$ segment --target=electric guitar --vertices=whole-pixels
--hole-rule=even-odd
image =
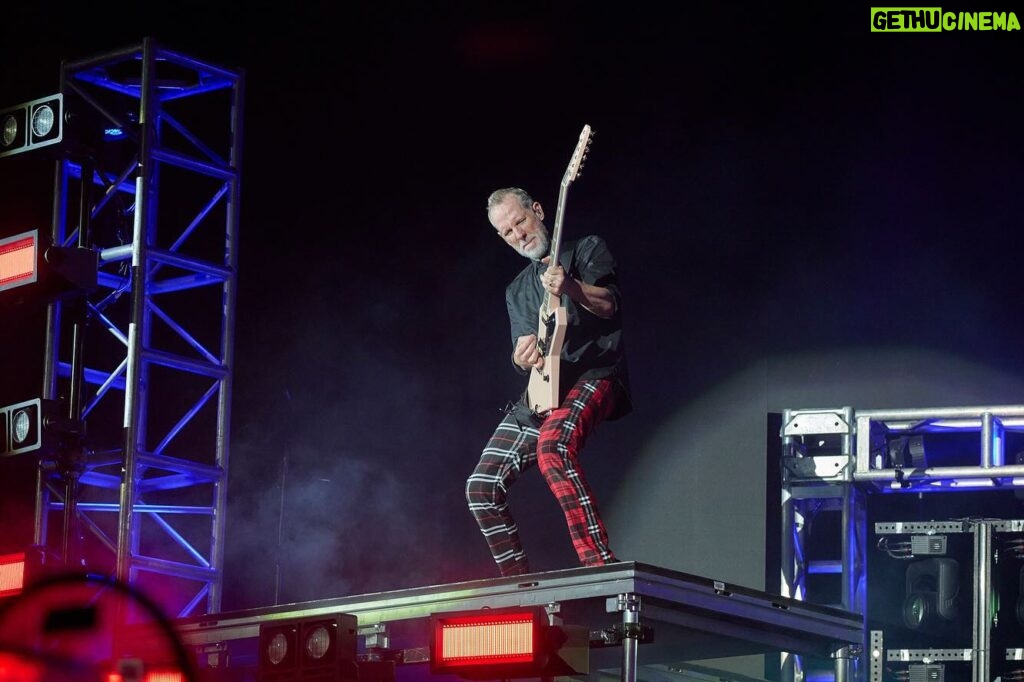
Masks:
[[[560,357],[567,325],[567,313],[560,297],[545,293],[539,313],[537,340],[538,349],[544,360],[542,367],[531,370],[527,391],[528,405],[534,414],[543,416],[559,405],[561,400],[559,376]],[[555,219],[552,231],[548,265],[558,264],[567,191],[570,184],[579,176],[594,134],[589,125],[584,125],[577,144],[561,182]]]

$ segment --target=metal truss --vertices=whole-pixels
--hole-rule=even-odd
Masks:
[[[807,410],[784,410],[780,437],[783,445],[781,511],[782,519],[780,592],[784,596],[802,600],[808,599],[808,578],[815,574],[835,574],[839,576],[839,590],[830,596],[829,605],[860,614],[866,614],[865,576],[866,512],[863,495],[859,489],[851,485],[854,468],[854,410],[848,407],[837,409]],[[812,527],[817,523],[823,524],[826,515],[836,517],[840,539],[832,556],[815,556],[811,539]],[[798,656],[782,655],[783,679],[804,679],[803,663]],[[859,657],[851,655],[854,676],[859,669]]]
[[[1024,450],[1014,458],[1006,455],[1011,435],[1024,441],[1024,405],[1002,405],[881,410],[856,410],[851,407],[784,410],[782,417],[781,564],[780,587],[782,595],[801,600],[820,600],[824,595],[808,595],[808,580],[813,574],[830,573],[840,576],[839,588],[824,602],[864,615],[867,625],[867,495],[912,493],[908,501],[925,492],[1004,490],[1024,488]],[[932,545],[936,533],[973,532],[976,540],[975,555],[976,585],[973,646],[964,660],[974,660],[974,680],[989,680],[989,612],[992,607],[988,586],[991,532],[1018,532],[1020,522],[991,519],[969,523],[953,520],[876,524],[875,534],[907,534],[909,556],[938,553]],[[884,653],[882,632],[867,632],[852,670],[855,678],[881,682],[881,660]],[[810,527],[828,512],[834,513],[840,529],[837,550],[829,556],[821,556],[821,543],[812,542]],[[805,679],[802,660],[797,656],[782,657],[782,680]],[[934,449],[935,439],[957,437],[953,448]],[[889,660],[898,661],[905,652],[890,652]],[[929,651],[928,661],[942,660]]]
[[[44,397],[60,400],[87,427],[78,449],[46,459],[39,468],[34,542],[67,564],[104,569],[152,594],[173,616],[218,612],[221,603],[232,389],[243,98],[243,73],[183,55],[146,38],[138,45],[62,65],[61,84],[67,118],[64,149],[56,165],[52,232],[55,243],[91,247],[100,253],[99,288],[82,303],[51,303],[47,321]],[[59,551],[52,527],[59,518],[63,539]]]

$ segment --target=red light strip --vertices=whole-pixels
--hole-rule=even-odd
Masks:
[[[0,555],[0,597],[21,593],[24,585],[25,553],[18,553],[16,554]]]
[[[144,676],[144,682],[185,682],[185,676],[181,671],[175,670],[156,670],[156,671],[147,671]]]
[[[0,286],[12,284],[23,280],[30,281],[34,278],[36,265],[35,248],[35,235],[15,240],[0,246]]]
[[[512,616],[497,620],[488,620],[480,622],[456,622],[441,624],[441,647],[440,658],[444,663],[486,664],[528,662],[534,659],[534,624],[532,614],[525,614],[521,616]]]

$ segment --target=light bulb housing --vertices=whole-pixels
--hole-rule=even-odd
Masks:
[[[64,113],[62,92],[52,95],[36,99],[0,110],[0,157],[5,157],[60,143],[63,139],[63,125]]]
[[[260,625],[259,646],[260,652],[257,678],[258,682],[298,682],[330,679],[339,682],[356,682],[359,676],[356,659],[357,639],[357,618],[349,613],[264,623]]]

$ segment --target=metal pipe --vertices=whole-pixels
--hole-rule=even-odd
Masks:
[[[139,120],[140,134],[139,171],[136,177],[136,207],[133,233],[131,311],[128,337],[129,343],[124,412],[124,461],[120,494],[120,512],[118,525],[116,571],[117,580],[127,583],[131,583],[133,554],[138,544],[139,533],[135,517],[137,466],[137,454],[144,437],[145,391],[141,388],[145,385],[143,351],[147,335],[145,327],[148,317],[145,310],[148,257],[147,249],[150,243],[153,220],[150,191],[155,175],[151,150],[155,141],[156,125],[156,101],[154,84],[155,56],[151,40],[146,38],[142,48],[142,81]]]
[[[974,406],[927,408],[912,408],[888,410],[857,410],[858,418],[869,418],[875,421],[917,420],[956,419],[970,418],[980,419],[981,415],[987,412],[1002,417],[1024,417],[1024,405],[997,405],[993,406]]]
[[[922,469],[908,469],[900,470],[903,480],[912,481],[941,480],[954,478],[961,479],[977,479],[1010,478],[1024,477],[1024,465],[1007,465],[1000,467],[959,466],[937,467],[930,467]],[[854,473],[854,481],[898,481],[898,469],[890,469],[874,469],[870,471]]]
[[[241,189],[240,174],[236,173],[232,181],[228,199],[226,221],[226,264],[232,274],[224,286],[221,357],[224,367],[233,368],[235,364],[234,350],[237,288],[236,277],[239,262],[238,237],[240,214],[240,195]],[[216,462],[225,473],[229,470],[230,448],[230,427],[233,386],[233,371],[221,379],[221,389],[218,395]],[[215,582],[210,586],[209,612],[220,611],[222,593],[224,550],[224,542],[226,527],[226,513],[219,513],[215,516],[211,542],[211,562],[217,573]],[[232,100],[231,121],[232,143],[229,164],[237,170],[241,168],[242,158],[244,88],[244,72],[238,72]],[[227,510],[228,481],[226,475],[214,485],[215,507],[219,510]]]
[[[990,680],[991,617],[993,600],[991,581],[992,563],[992,525],[988,522],[980,522],[974,526],[974,579],[972,659],[972,680]]]
[[[834,662],[835,682],[847,682],[851,679],[850,675],[851,659],[851,647],[848,645],[844,645],[833,654]]]
[[[639,635],[639,624],[640,596],[635,594],[620,595],[620,608],[622,612],[623,638],[622,666],[621,677],[622,682],[636,682],[637,678]]]

